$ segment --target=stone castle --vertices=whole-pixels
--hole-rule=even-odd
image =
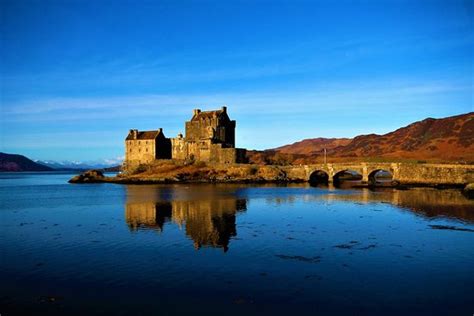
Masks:
[[[191,120],[185,123],[185,137],[181,133],[175,138],[166,138],[162,128],[151,131],[139,131],[135,129],[130,130],[125,140],[125,154],[124,167],[129,168],[133,168],[143,164],[148,164],[153,162],[158,159],[170,159],[186,161],[200,161],[216,163],[244,163],[246,160],[246,149],[235,148],[235,133],[236,121],[230,119],[227,113],[227,109],[224,105],[220,110],[208,111],[194,110]]]

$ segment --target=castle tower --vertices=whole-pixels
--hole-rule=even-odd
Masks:
[[[185,127],[185,137],[187,141],[200,142],[198,141],[210,140],[212,144],[222,144],[222,148],[235,148],[235,133],[236,121],[230,119],[227,113],[227,107],[223,106],[220,110],[206,111],[202,111],[198,109],[193,110],[193,115],[190,121],[186,122]]]

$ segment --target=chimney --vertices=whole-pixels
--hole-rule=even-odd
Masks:
[[[225,105],[221,107],[222,112],[227,113],[227,106]]]
[[[138,130],[136,129],[130,129],[129,132],[132,136],[132,139],[137,139]]]
[[[199,109],[194,109],[193,111],[193,115],[197,115],[202,111]]]

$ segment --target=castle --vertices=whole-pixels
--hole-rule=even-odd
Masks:
[[[125,140],[125,153],[124,168],[133,168],[143,164],[148,164],[158,159],[170,159],[186,161],[200,161],[216,163],[244,163],[246,160],[246,149],[235,148],[235,133],[236,121],[230,119],[227,113],[227,109],[224,105],[220,110],[208,111],[202,111],[198,109],[193,110],[193,115],[190,121],[185,122],[185,138],[181,133],[175,138],[166,138],[162,128],[152,131],[139,131],[135,129],[130,130]]]

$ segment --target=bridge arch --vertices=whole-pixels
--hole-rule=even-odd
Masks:
[[[382,185],[385,183],[391,183],[393,180],[393,170],[381,169],[376,169],[371,171],[368,175],[368,181],[369,185]]]
[[[334,173],[333,178],[333,183],[336,187],[340,185],[344,182],[349,181],[353,182],[358,181],[362,181],[363,177],[362,173],[356,170],[348,169],[344,169],[338,171]]]
[[[329,175],[326,171],[318,169],[319,170],[316,170],[312,171],[309,177],[309,183],[312,185],[327,185],[329,182]]]

